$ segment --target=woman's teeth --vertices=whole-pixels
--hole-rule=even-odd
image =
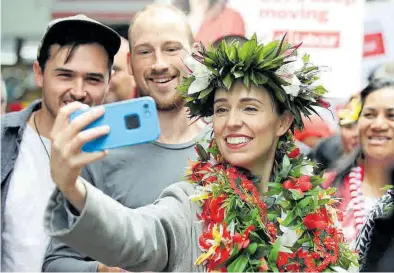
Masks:
[[[369,137],[369,143],[373,145],[382,145],[386,143],[386,142],[390,140],[390,138],[386,137],[377,136],[373,137]]]
[[[230,144],[241,144],[249,142],[252,139],[250,139],[246,137],[228,137],[226,140],[227,143]]]
[[[370,137],[371,140],[378,140],[382,141],[389,140],[389,138],[385,137]]]
[[[174,78],[168,77],[170,78],[166,78],[154,79],[152,80],[156,83],[166,83],[172,80]]]

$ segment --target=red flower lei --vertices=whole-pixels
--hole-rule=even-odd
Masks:
[[[297,175],[306,162],[313,164],[301,157],[291,141],[281,144],[289,150],[284,157],[281,167],[288,171],[279,173],[274,182],[268,184],[269,190],[266,194],[268,198],[263,201],[258,190],[248,173],[220,160],[220,155],[213,140],[207,152],[197,145],[197,151],[200,157],[200,161],[192,163],[187,178],[191,182],[196,184],[196,195],[190,198],[194,201],[201,201],[202,210],[198,217],[205,223],[205,229],[199,238],[199,247],[204,253],[197,259],[196,264],[204,264],[208,271],[305,271],[314,272],[333,269],[331,267],[347,262],[348,266],[357,264],[357,256],[345,243],[341,231],[335,226],[336,218],[336,211],[332,204],[333,189],[325,190],[318,188],[317,182],[322,182],[321,176],[317,176],[302,174]],[[298,237],[290,246],[284,247],[281,243],[290,232],[283,229],[293,230],[290,233]],[[287,213],[281,216],[280,211]]]

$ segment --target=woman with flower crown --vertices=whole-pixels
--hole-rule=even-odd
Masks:
[[[81,179],[69,187],[67,192],[56,191],[51,198],[47,210],[45,225],[50,235],[97,260],[111,266],[116,266],[132,271],[216,271],[248,272],[269,271],[330,271],[347,270],[357,266],[357,257],[346,244],[338,222],[333,189],[322,190],[318,185],[323,181],[322,176],[313,174],[313,163],[301,155],[295,146],[290,131],[295,127],[302,128],[302,114],[308,115],[315,111],[313,107],[328,106],[322,97],[326,90],[314,84],[318,77],[319,68],[310,64],[308,55],[299,59],[297,55],[298,46],[290,46],[283,40],[261,45],[254,36],[242,45],[236,41],[229,43],[223,41],[217,49],[203,49],[194,57],[198,62],[185,61],[190,69],[190,75],[178,89],[185,97],[191,116],[204,117],[213,115],[214,138],[206,151],[199,145],[195,145],[200,159],[196,162],[191,162],[185,180],[168,187],[154,204],[134,210],[124,207]]]

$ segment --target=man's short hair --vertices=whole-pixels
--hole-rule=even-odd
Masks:
[[[135,22],[140,15],[146,12],[163,9],[168,9],[172,11],[183,19],[188,32],[190,45],[194,44],[194,36],[185,14],[185,13],[176,7],[170,4],[157,3],[153,3],[144,7],[141,11],[137,12],[130,22],[129,28],[128,31],[128,38],[130,46],[130,53],[131,51],[131,41],[132,43],[131,35],[131,31],[133,27]]]

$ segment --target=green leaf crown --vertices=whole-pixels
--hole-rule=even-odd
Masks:
[[[200,51],[192,55],[193,61],[203,65],[195,71],[184,62],[189,69],[190,75],[184,79],[178,89],[185,99],[186,107],[189,107],[191,117],[207,117],[213,115],[213,109],[214,91],[218,88],[230,90],[235,81],[242,81],[246,87],[250,88],[251,84],[258,86],[264,86],[268,91],[273,93],[275,99],[295,116],[294,125],[300,129],[304,128],[301,113],[306,116],[316,113],[314,106],[329,108],[329,103],[322,97],[327,91],[323,86],[315,84],[322,69],[309,62],[309,55],[305,55],[301,58],[298,57],[298,50],[301,45],[292,46],[285,41],[285,35],[281,40],[273,41],[265,45],[258,43],[256,33],[251,38],[242,44],[238,41],[234,40],[228,43],[224,39],[217,48],[210,46],[206,49],[202,44]],[[294,66],[298,63],[299,67]]]

